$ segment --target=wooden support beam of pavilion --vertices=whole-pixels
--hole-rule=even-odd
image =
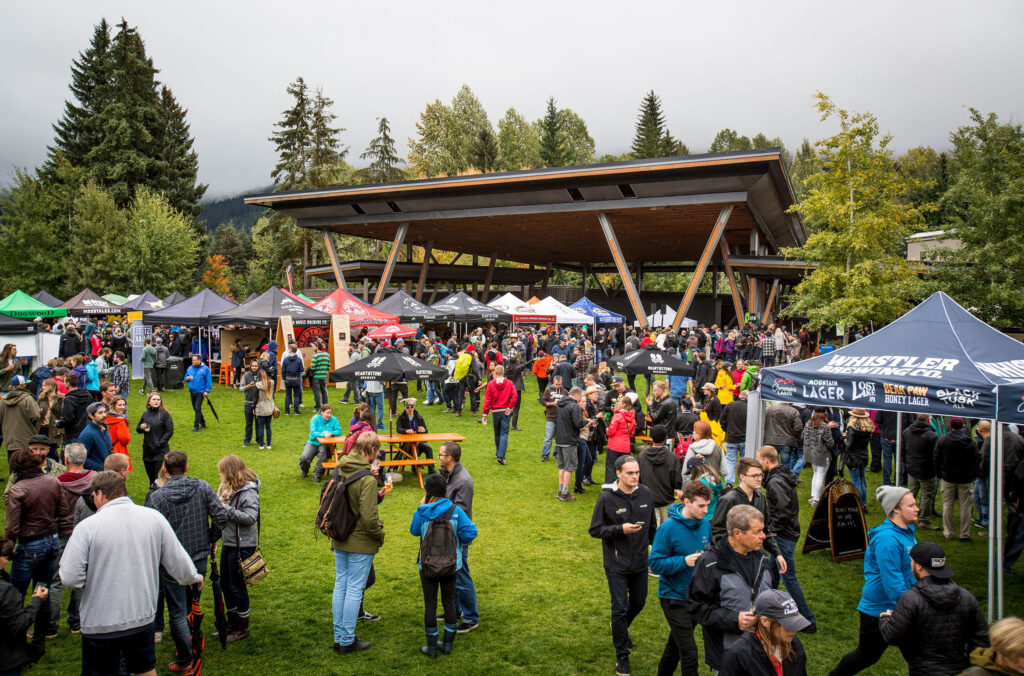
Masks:
[[[390,252],[372,304],[376,304],[383,300],[392,273],[396,264],[407,232],[409,227],[409,223],[403,223],[399,225],[393,245]]]
[[[715,250],[721,240],[733,209],[733,205],[727,205],[721,209],[718,217],[701,256],[698,261],[672,325],[672,330],[676,332],[692,303]]]
[[[429,241],[425,244],[423,260],[420,272],[415,298],[417,301],[421,301],[423,294],[426,281],[429,264],[433,256],[433,241]]]
[[[640,298],[627,264],[620,247],[612,225],[606,214],[598,212],[598,220],[612,255],[613,260],[618,270],[633,310],[642,329],[647,328],[646,314],[643,310]]]
[[[741,330],[745,328],[744,311],[743,302],[733,269],[730,263],[728,248],[723,240],[719,244],[727,279],[729,283],[739,326]]]
[[[780,284],[780,279],[774,279],[769,294],[764,311],[763,323],[766,325],[771,322],[771,318],[773,317],[773,307],[779,294]]]
[[[333,239],[332,234],[328,231],[324,229],[323,234],[324,242],[328,257],[334,272],[336,282],[339,288],[343,290],[347,290],[344,275],[342,271]]]
[[[486,299],[490,291],[491,284],[492,282],[497,252],[493,252],[490,258],[482,290],[478,300],[482,303],[486,302]]]

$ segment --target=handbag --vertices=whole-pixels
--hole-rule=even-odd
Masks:
[[[240,571],[247,587],[253,586],[258,582],[267,577],[268,573],[259,545],[259,536],[261,528],[261,519],[258,514],[257,521],[257,544],[252,555],[239,562]],[[239,528],[236,522],[236,537],[240,546]]]
[[[281,413],[279,408],[275,406],[274,409],[273,413],[272,415],[274,419],[279,418]]]

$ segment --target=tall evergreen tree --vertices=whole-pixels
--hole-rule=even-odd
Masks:
[[[688,148],[682,141],[675,139],[668,129],[665,130],[660,143],[662,156],[666,157],[685,156],[691,154]]]
[[[169,87],[163,86],[160,93],[160,117],[163,124],[160,157],[165,167],[164,180],[163,184],[157,186],[172,207],[193,220],[195,229],[200,236],[205,236],[205,226],[197,220],[203,208],[199,203],[208,186],[198,182],[198,157],[193,148],[194,140],[191,135],[189,125],[186,120],[186,111],[178,104]]]
[[[662,111],[660,98],[651,90],[642,100],[635,125],[635,131],[631,149],[635,159],[661,157],[664,149],[663,140],[667,132],[665,125],[664,115]]]
[[[55,136],[53,145],[48,148],[48,157],[44,167],[47,172],[56,167],[58,155],[62,155],[74,166],[83,167],[89,150],[99,144],[101,136],[98,114],[97,88],[106,85],[112,76],[110,53],[111,41],[110,28],[104,18],[94,29],[94,33],[89,47],[72,62],[70,89],[74,99],[66,101],[63,117],[53,125]]]
[[[807,182],[810,176],[820,170],[817,154],[809,140],[804,138],[798,150],[790,169],[790,178],[798,201],[803,199],[806,190]],[[809,221],[808,226],[812,225]]]
[[[296,80],[288,85],[286,92],[294,98],[293,105],[284,111],[282,120],[274,124],[280,129],[273,132],[269,140],[274,142],[279,159],[271,175],[275,183],[277,191],[285,191],[308,185],[308,163],[313,141],[313,134],[310,122],[311,104],[307,85],[300,75]]]
[[[539,149],[540,166],[549,167],[565,166],[567,164],[566,133],[563,126],[564,118],[560,116],[554,97],[549,97],[544,117],[537,123],[540,138]]]
[[[348,148],[341,145],[339,135],[345,128],[330,126],[337,117],[330,109],[334,101],[323,95],[322,90],[318,88],[311,107],[309,124],[311,136],[309,177],[310,187],[323,187],[333,184],[338,172],[338,166],[348,154]]]
[[[377,136],[371,140],[366,150],[359,158],[372,161],[365,171],[369,183],[382,183],[398,181],[403,179],[405,175],[404,171],[398,166],[404,162],[397,154],[395,141],[391,136],[389,123],[387,117],[380,117],[378,121],[378,129]]]
[[[159,189],[168,167],[161,157],[162,120],[155,78],[157,71],[146,54],[143,42],[137,31],[123,20],[111,44],[110,53],[112,76],[108,81],[96,87],[95,94],[101,138],[86,154],[83,167],[91,178],[106,189],[119,208],[125,208],[132,200],[137,186],[152,186]]]
[[[470,157],[470,165],[483,173],[487,173],[493,171],[497,168],[498,156],[499,151],[496,137],[489,126],[480,129],[474,143],[471,148]]]

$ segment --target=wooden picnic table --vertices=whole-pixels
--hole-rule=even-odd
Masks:
[[[463,442],[466,438],[461,434],[449,433],[417,433],[388,435],[384,434],[379,435],[380,442],[391,447],[392,459],[380,462],[380,467],[412,467],[416,474],[421,490],[424,486],[422,477],[421,467],[435,464],[433,459],[419,459],[417,452],[417,444],[427,442],[438,441],[443,442],[450,441]],[[337,444],[344,444],[345,436],[321,437],[316,439],[320,444],[332,447],[333,451],[333,459],[322,463],[325,470],[335,469],[338,461],[337,450]]]

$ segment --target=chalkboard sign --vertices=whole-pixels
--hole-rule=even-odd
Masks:
[[[863,557],[866,549],[866,527],[858,493],[853,484],[843,479],[837,479],[824,488],[821,499],[816,507],[809,525],[803,548],[803,553],[829,547],[834,563]]]

